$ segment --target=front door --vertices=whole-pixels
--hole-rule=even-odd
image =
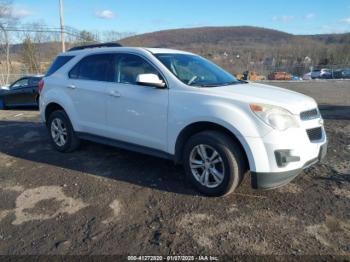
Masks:
[[[115,81],[115,85],[110,85],[107,91],[109,95],[107,102],[107,122],[109,129],[109,136],[114,139],[143,146],[150,148],[166,151],[167,147],[167,124],[168,102],[168,89],[159,89],[151,87],[138,85],[136,81],[138,74],[157,74],[162,78],[157,69],[149,62],[137,55],[131,54],[117,54],[116,58]]]

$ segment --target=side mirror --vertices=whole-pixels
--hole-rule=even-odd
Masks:
[[[137,84],[145,86],[148,86],[158,88],[165,88],[166,86],[165,82],[158,77],[158,75],[154,74],[141,74],[139,75],[138,75],[136,80]]]

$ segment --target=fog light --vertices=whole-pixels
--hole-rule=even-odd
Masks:
[[[296,162],[300,161],[300,157],[298,156],[292,156],[291,154],[291,150],[278,150],[276,151],[275,152],[275,156],[278,167],[284,167],[288,165],[288,164],[292,162]]]

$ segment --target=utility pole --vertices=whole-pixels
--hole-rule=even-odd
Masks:
[[[63,0],[59,0],[60,10],[60,26],[61,36],[62,52],[63,52],[67,51],[65,49],[65,42],[64,29],[64,25],[63,8]]]

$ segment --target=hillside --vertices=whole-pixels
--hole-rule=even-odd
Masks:
[[[267,44],[286,43],[292,40],[303,39],[313,40],[327,44],[350,44],[350,33],[340,34],[303,35],[303,36],[290,34],[280,31],[270,29],[246,26],[239,26],[237,27],[207,27],[183,29],[177,29],[160,31],[138,35],[126,38],[120,41],[121,43],[126,45],[147,46],[156,47],[160,46],[164,47],[168,47],[180,45],[207,44],[216,44],[237,43],[241,45],[246,43],[251,44]]]
[[[119,41],[122,45],[129,46],[162,47],[180,49],[196,53],[208,58],[233,73],[240,73],[246,70],[254,70],[266,75],[271,71],[280,70],[292,72],[299,75],[309,71],[311,66],[324,65],[350,65],[350,33],[346,34],[306,35],[304,36],[294,35],[275,30],[256,27],[240,26],[238,27],[209,27],[182,29],[166,30],[129,37]],[[34,43],[35,49],[35,56],[38,62],[47,65],[60,51],[61,47],[59,42],[43,42],[41,43]],[[13,61],[24,62],[23,57],[23,44],[15,44],[11,46],[11,56]],[[69,48],[80,43],[71,42],[66,45]]]
[[[270,29],[255,27],[241,26],[239,27],[208,27],[184,29],[167,30],[139,35],[127,38],[120,41],[123,45],[134,46],[160,47],[175,48],[197,53],[210,59],[232,72],[237,73],[246,70],[255,70],[265,74],[278,69],[292,72],[300,75],[310,70],[310,66],[337,64],[340,65],[350,64],[350,33],[346,34],[304,35],[294,35],[279,31]]]
[[[239,44],[250,43],[254,42],[259,43],[284,42],[288,41],[294,36],[283,32],[269,29],[252,27],[204,27],[202,28],[178,29],[154,32],[131,37],[122,40],[121,43],[128,45],[155,46],[169,47],[181,45],[206,44],[225,44],[229,42]]]
[[[307,37],[312,39],[321,41],[327,44],[350,44],[350,33],[345,33],[343,34],[327,34],[315,35],[311,35],[307,36]]]

